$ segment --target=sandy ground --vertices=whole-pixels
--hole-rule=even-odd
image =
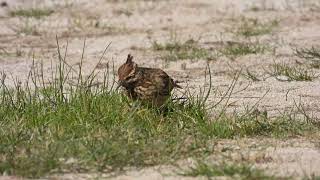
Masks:
[[[232,30],[239,26],[242,18],[256,18],[263,23],[278,19],[279,24],[271,33],[253,38],[261,43],[271,46],[274,51],[261,54],[241,56],[231,60],[227,57],[220,57],[208,63],[212,72],[213,89],[224,90],[231,84],[233,74],[238,70],[247,68],[254,73],[258,74],[262,81],[253,82],[241,75],[229,102],[229,110],[242,111],[246,105],[255,103],[263,96],[259,103],[258,109],[268,111],[268,116],[274,116],[295,107],[295,102],[303,105],[308,114],[320,118],[320,77],[308,82],[280,81],[275,77],[269,77],[265,70],[277,61],[292,64],[303,61],[293,55],[292,49],[296,47],[303,47],[320,46],[320,1],[316,0],[186,0],[161,0],[157,1],[145,0],[50,0],[6,0],[8,5],[0,8],[0,71],[4,71],[23,80],[27,75],[32,65],[33,56],[36,62],[43,62],[45,73],[50,74],[51,70],[51,62],[57,61],[57,49],[55,36],[58,35],[62,49],[68,44],[68,55],[67,62],[71,65],[77,65],[81,57],[83,42],[86,37],[84,65],[87,73],[96,65],[104,49],[108,43],[113,42],[102,61],[101,70],[105,68],[107,63],[114,64],[116,68],[122,63],[129,52],[134,56],[137,63],[142,66],[162,68],[176,79],[184,81],[181,85],[196,89],[204,86],[205,76],[205,70],[208,62],[204,60],[168,62],[161,59],[161,53],[152,50],[152,41],[166,42],[170,39],[170,35],[175,32],[179,40],[198,39],[201,46],[215,50],[219,44],[229,41],[241,42],[245,39],[235,35]],[[284,176],[291,175],[297,177],[316,175],[320,176],[320,161],[319,140],[298,138],[289,140],[253,139],[246,139],[238,141],[227,141],[221,142],[220,146],[232,146],[235,150],[231,152],[239,155],[243,153],[247,156],[254,156],[254,152],[262,154],[272,160],[264,162],[248,158],[258,167],[266,169],[272,174]],[[171,167],[157,167],[138,170],[129,170],[124,174],[112,178],[119,179],[179,179],[183,178],[176,175],[165,175],[160,171],[170,172]],[[39,19],[16,17],[11,17],[9,12],[15,9],[35,7],[54,9],[54,13],[48,17]],[[66,179],[78,177],[85,179],[91,175],[72,175],[58,176]],[[314,69],[315,74],[320,74],[320,70]],[[211,102],[215,100],[214,96],[210,98]]]

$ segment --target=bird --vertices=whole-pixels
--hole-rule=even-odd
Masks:
[[[129,99],[141,101],[145,104],[160,108],[163,107],[170,97],[171,91],[175,88],[183,89],[179,84],[178,86],[178,81],[174,81],[167,73],[162,70],[158,68],[154,68],[140,67],[133,61],[133,56],[129,53],[125,63],[121,65],[118,69],[118,84],[123,90],[125,95],[129,97]]]

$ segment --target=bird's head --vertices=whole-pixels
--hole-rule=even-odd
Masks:
[[[136,71],[137,65],[133,60],[133,56],[132,56],[129,54],[128,54],[126,62],[120,66],[118,70],[119,84],[121,86],[125,86],[125,85],[130,83],[134,80],[133,76],[134,76]]]

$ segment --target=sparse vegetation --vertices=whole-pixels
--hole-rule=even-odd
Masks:
[[[161,57],[164,59],[170,61],[182,60],[186,59],[193,60],[203,59],[207,60],[211,60],[215,59],[214,53],[211,51],[207,49],[200,47],[199,43],[196,41],[192,39],[190,39],[184,42],[181,42],[175,39],[171,39],[170,41],[162,44],[155,41],[153,42],[152,46],[154,51],[161,51],[165,54]]]
[[[273,63],[268,73],[273,76],[280,80],[278,77],[282,76],[287,77],[287,81],[311,81],[318,77],[314,71],[306,67],[298,66],[291,66],[287,64],[283,63]]]
[[[227,138],[241,137],[264,136],[268,136],[280,138],[286,137],[290,137],[298,135],[306,135],[305,133],[310,130],[311,134],[313,134],[317,128],[317,123],[313,124],[313,122],[309,125],[302,121],[297,120],[295,116],[291,115],[286,115],[277,117],[272,119],[268,118],[264,113],[258,114],[252,112],[248,112],[243,115],[236,114],[222,116],[222,118],[201,127],[200,130],[205,134],[210,137]]]
[[[261,81],[257,75],[253,73],[248,69],[247,68],[245,73],[243,73],[244,77],[246,77],[246,78],[251,80],[254,81]]]
[[[259,43],[255,42],[256,43],[229,43],[222,49],[220,51],[223,55],[228,56],[233,58],[235,57],[242,56],[250,54],[256,54],[265,53],[268,49],[268,47]]]
[[[10,15],[14,17],[18,16],[20,17],[35,18],[39,19],[43,17],[49,16],[53,13],[55,12],[51,9],[34,8],[31,9],[20,9],[14,10],[10,12]]]
[[[120,170],[128,166],[141,167],[173,162],[179,159],[187,157],[206,156],[201,151],[210,151],[207,147],[207,143],[217,138],[230,138],[258,136],[287,137],[308,135],[320,130],[310,121],[298,120],[293,116],[285,115],[271,120],[266,115],[254,113],[237,114],[229,115],[223,111],[217,120],[208,117],[206,100],[209,94],[194,96],[188,94],[184,103],[168,103],[169,111],[165,114],[160,113],[157,109],[144,107],[137,102],[131,102],[125,97],[113,90],[114,85],[106,73],[102,82],[97,79],[97,75],[94,70],[88,77],[82,77],[82,60],[78,69],[72,68],[66,63],[59,50],[59,61],[57,71],[47,83],[44,79],[41,72],[33,67],[27,84],[15,80],[15,87],[7,87],[6,82],[6,75],[2,73],[0,93],[0,173],[12,174],[27,177],[40,177],[46,174],[56,172],[92,172],[101,171],[106,172]],[[248,174],[246,166],[239,169],[231,166],[218,171],[225,173],[230,169],[236,173]],[[67,83],[75,79],[78,83],[72,84]],[[213,112],[219,109],[212,109]]]
[[[66,32],[71,36],[82,36],[84,35],[88,37],[95,36],[122,34],[126,34],[133,31],[129,31],[127,27],[123,25],[112,25],[108,23],[102,21],[97,17],[92,17],[80,16],[77,14],[73,14],[72,18],[70,20],[69,28]]]
[[[14,50],[16,51],[12,51],[5,49],[7,48],[1,48],[0,46],[0,58],[1,56],[4,57],[18,57],[22,56],[23,52],[21,49],[21,48],[18,47]]]
[[[9,54],[5,48],[0,48],[0,56],[6,55],[10,55]]]
[[[243,164],[229,164],[225,163],[219,164],[210,164],[199,161],[198,161],[195,167],[190,168],[190,169],[183,173],[182,174],[182,175],[187,176],[197,177],[198,176],[204,176],[209,178],[212,177],[225,177],[225,176],[234,178],[239,179],[246,179],[250,180],[257,179],[276,179],[275,177],[266,175],[263,170],[256,169],[249,165]]]
[[[294,51],[295,55],[298,57],[305,59],[312,62],[310,64],[311,66],[311,67],[316,69],[320,69],[320,49],[319,49],[315,47],[310,47],[312,48],[296,48]]]
[[[39,31],[39,27],[36,25],[29,22],[31,21],[27,20],[25,21],[21,24],[14,27],[12,27],[12,31],[13,29],[17,34],[22,35],[20,34],[27,35],[32,35],[37,36],[41,34]]]
[[[279,22],[278,20],[273,20],[269,22],[263,23],[262,23],[257,19],[247,19],[243,18],[242,21],[242,23],[236,32],[236,34],[240,35],[245,37],[258,36],[271,33],[274,29],[274,28],[278,26]]]

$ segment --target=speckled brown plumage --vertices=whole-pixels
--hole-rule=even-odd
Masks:
[[[119,67],[118,71],[119,81],[119,85],[123,87],[125,94],[130,98],[134,100],[140,100],[146,103],[159,107],[163,105],[167,100],[170,96],[171,92],[174,88],[181,88],[170,76],[161,69],[153,68],[140,67],[133,61],[133,57],[129,54],[125,63]]]

